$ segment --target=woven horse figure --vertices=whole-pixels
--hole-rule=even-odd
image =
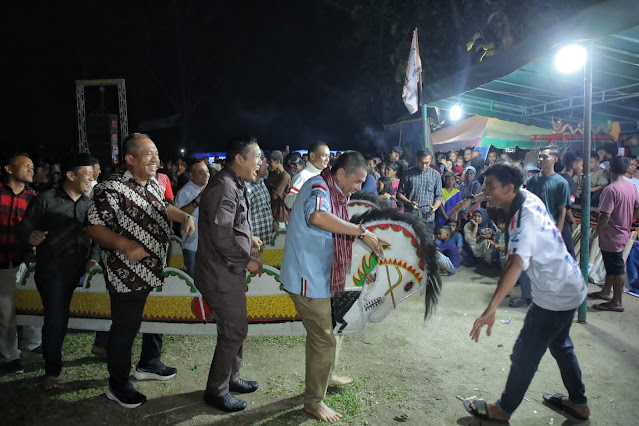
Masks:
[[[386,248],[382,260],[374,254],[360,241],[356,239],[353,244],[351,272],[347,277],[344,294],[333,299],[333,325],[336,334],[356,332],[363,330],[367,322],[380,322],[385,318],[404,301],[415,294],[425,294],[425,318],[431,313],[437,301],[441,286],[435,255],[436,249],[432,240],[432,234],[426,230],[423,224],[413,216],[400,213],[394,209],[371,209],[353,217],[351,221],[362,225],[367,229],[374,232],[393,245]],[[353,204],[362,204],[358,199],[352,199],[349,205],[349,213]],[[376,274],[373,281],[366,279],[372,274]]]

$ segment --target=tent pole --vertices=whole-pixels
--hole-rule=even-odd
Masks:
[[[592,88],[593,66],[593,42],[589,41],[586,48],[587,50],[584,72],[584,129],[583,158],[584,168],[583,166],[584,180],[582,185],[581,204],[581,239],[580,262],[581,271],[587,287],[588,281],[590,245],[589,247],[590,237],[590,172],[589,161],[592,142],[592,125],[591,121],[592,115]],[[578,323],[587,323],[587,296],[578,310]]]

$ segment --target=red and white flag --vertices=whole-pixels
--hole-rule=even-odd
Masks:
[[[406,80],[403,89],[402,98],[410,114],[417,112],[418,108],[418,84],[422,69],[421,59],[419,53],[417,29],[414,30],[406,72]]]

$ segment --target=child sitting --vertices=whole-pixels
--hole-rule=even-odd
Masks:
[[[447,221],[446,226],[448,226],[451,230],[452,234],[450,238],[452,240],[453,240],[458,248],[459,254],[461,255],[463,251],[463,238],[461,234],[457,231],[458,226],[458,222],[455,219],[451,218]]]
[[[461,264],[461,258],[455,242],[451,239],[452,231],[447,225],[442,227],[438,228],[436,235],[437,235],[436,243],[438,247],[437,258],[438,264],[447,271],[450,275],[454,275],[456,270]]]

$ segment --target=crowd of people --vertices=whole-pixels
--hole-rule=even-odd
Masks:
[[[106,358],[109,374],[108,398],[127,408],[136,408],[147,400],[130,382],[132,343],[140,327],[148,292],[162,284],[170,233],[180,233],[186,269],[210,307],[217,324],[217,341],[203,401],[226,412],[244,410],[248,404],[233,394],[255,392],[260,384],[240,377],[243,342],[248,333],[244,279],[246,272],[261,274],[263,249],[279,231],[287,230],[280,279],[300,315],[307,333],[305,411],[323,421],[336,421],[342,416],[323,404],[327,387],[350,384],[352,379],[335,375],[341,340],[332,333],[331,298],[343,292],[353,238],[358,238],[380,257],[389,243],[349,220],[347,206],[350,196],[360,190],[374,195],[380,207],[397,209],[420,218],[432,234],[442,274],[453,275],[460,266],[482,264],[504,270],[492,302],[475,324],[472,335],[477,340],[483,324],[491,328],[496,307],[517,282],[521,287],[521,296],[510,300],[510,307],[530,307],[527,320],[548,324],[549,312],[562,311],[562,335],[550,336],[547,326],[540,335],[524,327],[527,342],[516,345],[507,389],[496,405],[470,401],[466,408],[476,415],[507,419],[518,405],[544,351],[537,350],[532,358],[530,346],[543,338],[560,365],[573,375],[566,382],[570,398],[554,397],[553,403],[587,418],[585,392],[568,334],[574,311],[587,294],[576,265],[572,234],[575,223],[571,210],[584,194],[583,158],[570,150],[561,155],[555,145],[539,149],[536,165],[527,168],[508,153],[490,149],[486,155],[472,148],[444,153],[418,149],[412,157],[398,146],[385,153],[331,152],[327,142],[312,142],[305,154],[275,150],[266,155],[254,138],[236,139],[228,144],[225,158],[162,161],[150,136],[136,133],[123,141],[123,168],[102,175],[99,161],[86,154],[71,155],[55,165],[35,164],[26,153],[15,154],[5,162],[0,190],[0,286],[0,362],[6,374],[23,373],[15,315],[15,278],[24,264],[36,260],[35,280],[45,310],[41,341],[22,347],[41,352],[45,363],[42,390],[56,389],[62,368],[62,346],[67,328],[71,298],[84,273],[100,263],[110,296],[112,326],[108,333],[97,333],[92,352]],[[622,251],[630,236],[631,221],[639,214],[639,181],[635,156],[610,156],[602,149],[590,156],[590,200],[599,207],[600,221],[592,237],[599,240],[606,271],[606,286],[587,297],[605,300],[594,309],[623,313],[621,302],[625,273]],[[178,371],[161,363],[162,335],[144,333],[141,356],[133,374],[137,380],[171,380]],[[539,237],[530,235],[539,226],[549,249],[541,255],[533,251]],[[548,278],[548,265],[554,264],[562,279]]]

